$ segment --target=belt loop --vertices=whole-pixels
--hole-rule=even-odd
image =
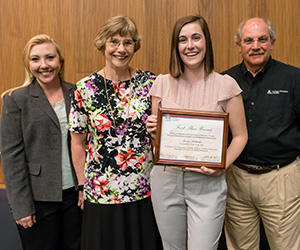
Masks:
[[[163,169],[163,171],[166,171],[166,166],[164,166]]]
[[[279,172],[280,167],[278,163],[277,165],[277,169]]]

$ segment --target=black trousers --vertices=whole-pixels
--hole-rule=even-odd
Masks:
[[[22,244],[24,250],[79,250],[80,248],[81,235],[82,213],[81,209],[77,206],[78,196],[78,192],[73,188],[71,188],[63,191],[63,202],[43,202],[37,201],[35,202],[36,214],[36,222],[33,227],[26,229],[18,225],[18,229]]]

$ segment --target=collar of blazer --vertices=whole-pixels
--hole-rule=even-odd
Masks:
[[[60,128],[60,124],[55,112],[52,107],[45,94],[42,88],[35,79],[29,86],[30,88],[30,95],[31,95],[33,99],[33,103],[37,105],[40,109],[44,111],[56,125],[56,126]],[[73,91],[73,89],[72,84],[67,84],[64,82],[62,82],[62,88],[65,101],[66,109],[67,116],[70,110],[70,104]]]

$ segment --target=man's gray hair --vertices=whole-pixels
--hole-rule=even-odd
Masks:
[[[269,20],[264,18],[259,18],[261,19],[265,22],[268,28],[269,32],[269,34],[271,42],[275,41],[276,39],[276,33],[275,29],[273,25]],[[242,21],[239,25],[237,31],[237,33],[234,38],[235,42],[239,44],[241,43],[242,31],[243,28],[245,24],[249,19]]]

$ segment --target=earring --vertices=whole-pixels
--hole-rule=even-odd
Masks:
[[[33,75],[34,74],[30,73],[30,78],[31,82],[33,79]]]

